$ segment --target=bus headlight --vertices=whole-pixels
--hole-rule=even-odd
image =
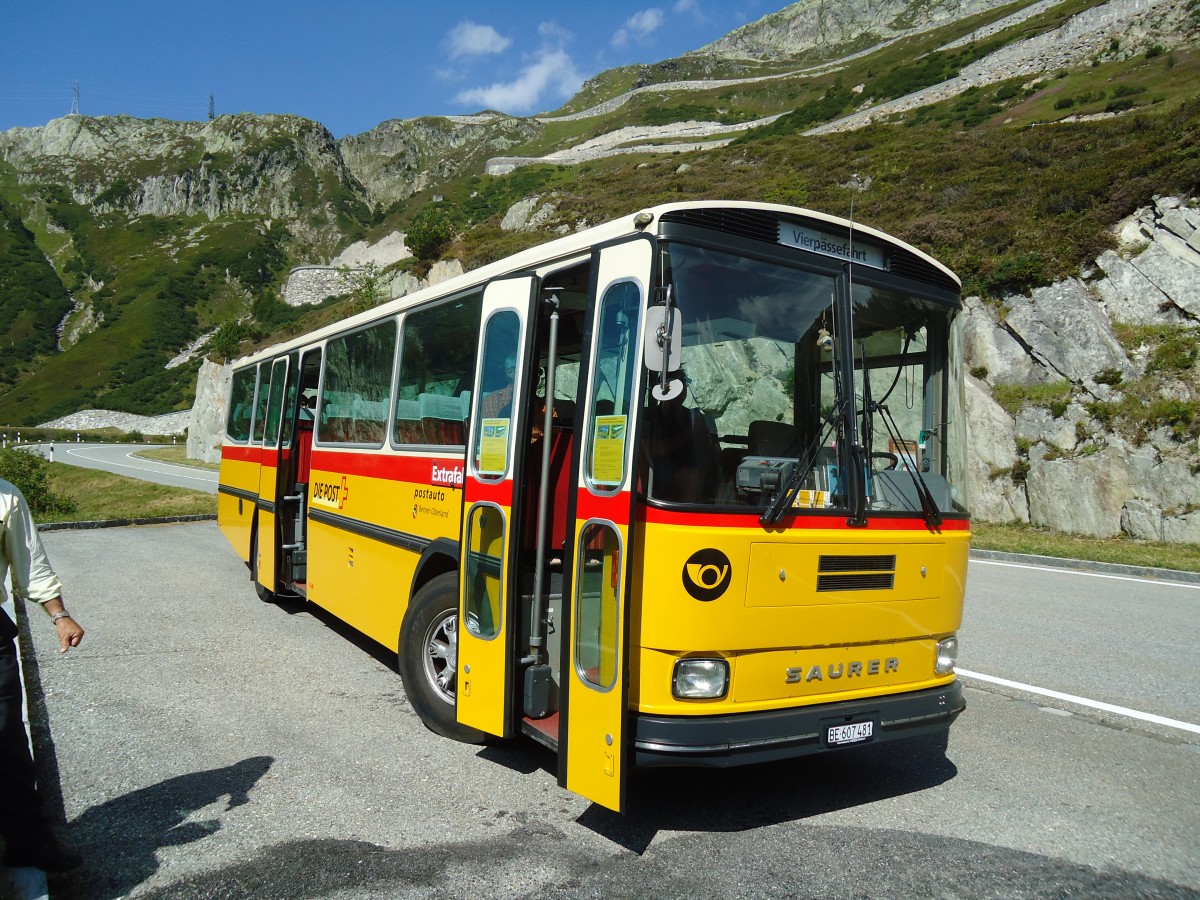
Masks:
[[[674,668],[672,694],[677,699],[720,699],[726,695],[729,681],[729,668],[726,659],[690,658],[678,660]]]
[[[935,674],[940,675],[950,674],[954,671],[958,653],[958,640],[955,635],[938,642],[935,669]]]

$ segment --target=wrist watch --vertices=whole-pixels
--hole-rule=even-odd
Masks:
[[[70,615],[65,609],[61,611],[52,615],[51,620],[52,624],[57,623],[61,619],[66,618],[70,618]]]

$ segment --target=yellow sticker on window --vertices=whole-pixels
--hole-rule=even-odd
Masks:
[[[511,419],[505,418],[496,418],[494,419],[483,419],[480,443],[478,469],[481,474],[490,475],[503,475],[507,468],[507,460]]]
[[[623,475],[627,426],[627,416],[600,416],[596,418],[592,455],[592,480],[595,484],[616,486],[621,483]]]

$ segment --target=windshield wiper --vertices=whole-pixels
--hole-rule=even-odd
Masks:
[[[911,463],[904,465],[912,479],[916,493],[920,501],[925,521],[930,528],[939,528],[942,523],[942,516],[929,488],[919,470],[919,464],[915,458],[911,458]],[[878,412],[893,443],[900,451],[902,455],[897,461],[897,467],[908,454],[904,449],[911,445],[901,439],[898,428],[886,405],[881,403],[873,404],[874,410]]]

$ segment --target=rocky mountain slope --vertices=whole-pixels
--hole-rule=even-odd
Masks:
[[[933,2],[913,3],[902,0],[803,0],[744,26],[697,50],[693,54],[740,59],[784,59],[814,55],[829,58],[845,55],[866,45],[871,46],[945,23],[963,19],[1005,4],[1005,0],[937,0]]]

